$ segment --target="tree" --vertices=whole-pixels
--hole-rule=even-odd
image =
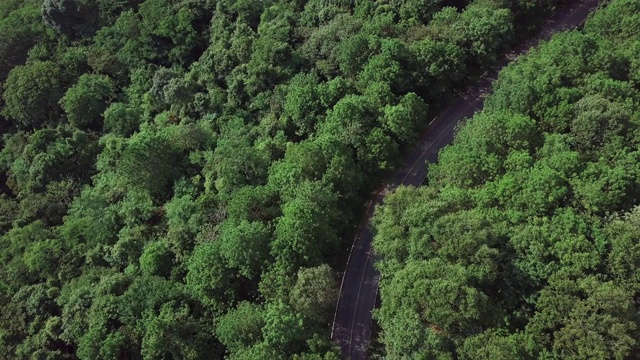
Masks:
[[[320,97],[318,93],[319,81],[318,77],[312,74],[300,74],[293,78],[288,87],[287,95],[284,106],[284,112],[291,120],[296,127],[299,135],[311,134],[315,132],[315,128],[322,118],[324,110],[320,102]]]
[[[42,16],[46,25],[52,28],[58,32],[65,35],[74,37],[91,35],[97,19],[97,9],[93,6],[81,0],[44,0],[42,7]]]
[[[9,301],[3,300],[4,305],[0,313],[0,323],[3,328],[3,359],[8,359],[12,356],[26,358],[34,353],[39,356],[67,356],[71,353],[63,347],[53,350],[55,346],[63,344],[57,338],[56,328],[51,324],[55,322],[54,315],[58,310],[54,301],[56,289],[45,284],[25,285],[12,295]]]
[[[39,3],[35,3],[22,4],[22,8],[18,9],[10,9],[6,16],[0,16],[0,30],[4,34],[0,42],[0,81],[4,83],[10,70],[18,65],[23,65],[27,58],[29,50],[34,46],[43,35],[44,29],[42,22],[42,17],[39,10]]]
[[[303,269],[299,270],[295,286],[292,288],[290,296],[290,302],[294,309],[305,317],[321,324],[326,324],[330,322],[332,310],[334,309],[338,295],[338,284],[336,280],[335,275],[328,265],[324,264],[317,267]]]
[[[369,130],[374,126],[378,109],[373,106],[368,98],[363,96],[347,95],[340,100],[327,114],[326,119],[318,131],[320,135],[330,136],[342,142],[343,144],[348,145],[360,150]]]
[[[598,266],[600,260],[592,244],[587,237],[585,220],[572,210],[568,209],[563,211],[558,211],[558,214],[551,219],[540,219],[536,221],[531,221],[530,225],[524,226],[514,233],[510,242],[519,256],[513,265],[526,274],[532,283],[543,284],[557,272],[580,274],[591,270]]]
[[[402,186],[385,198],[383,205],[374,213],[373,222],[377,232],[373,242],[373,246],[380,258],[378,265],[382,272],[387,272],[391,273],[400,269],[408,259],[410,250],[409,243],[406,239],[410,236],[408,227],[404,223],[404,215],[412,205],[412,199],[423,199],[415,188],[409,188]],[[395,265],[392,269],[388,268],[391,264]],[[420,219],[421,222],[427,219]]]
[[[141,30],[142,40],[148,43],[153,52],[162,56],[167,56],[170,61],[180,64],[193,61],[194,51],[196,47],[200,45],[201,38],[197,37],[198,31],[204,31],[205,27],[197,25],[208,23],[207,17],[211,15],[206,9],[204,3],[179,1],[167,3],[163,0],[147,0],[140,4],[138,11],[141,21]]]
[[[572,183],[576,196],[576,200],[585,208],[594,212],[601,212],[606,209],[610,211],[617,208],[622,204],[626,205],[625,197],[629,189],[633,186],[633,182],[632,178],[638,170],[634,163],[628,161],[629,159],[621,159],[620,163],[608,164],[608,161],[600,161],[588,164],[579,179],[575,179]]]
[[[381,284],[381,295],[382,301],[387,303],[386,307],[380,310],[377,318],[384,324],[393,324],[392,318],[407,315],[407,311],[415,311],[413,318],[419,321],[436,333],[441,333],[445,336],[456,339],[466,335],[480,332],[482,328],[495,326],[501,315],[501,311],[497,305],[492,303],[486,293],[474,286],[473,274],[461,265],[446,264],[443,260],[436,258],[425,261],[413,261],[408,263],[406,267],[399,271],[388,281]],[[398,331],[396,336],[404,336],[403,331]],[[388,339],[397,343],[402,339]],[[410,330],[418,330],[413,325]],[[409,335],[418,336],[415,332]],[[422,333],[421,338],[427,336]],[[406,355],[400,352],[400,356]],[[409,344],[418,345],[414,342]]]
[[[630,116],[627,110],[622,106],[611,102],[599,96],[587,96],[578,101],[575,105],[576,110],[576,114],[571,123],[571,132],[575,139],[577,148],[583,153],[588,153],[589,149],[600,148],[607,141],[611,141],[616,136],[623,134],[624,130],[627,126]]]
[[[154,73],[153,78],[153,83],[151,88],[149,92],[154,101],[158,102],[159,104],[163,104],[167,103],[165,95],[165,87],[167,87],[172,80],[179,78],[180,74],[176,70],[163,67],[159,69]]]
[[[611,250],[608,255],[606,262],[608,271],[618,286],[633,293],[638,293],[640,290],[640,262],[638,261],[640,252],[640,242],[638,242],[638,228],[640,225],[640,208],[636,207],[622,218],[613,220],[604,227],[604,235],[611,245]]]
[[[400,16],[402,24],[411,25],[424,24],[428,23],[435,12],[440,9],[441,0],[403,0],[398,2],[399,7],[398,12]]]
[[[23,260],[28,269],[31,273],[36,274],[41,278],[53,277],[55,274],[58,267],[59,260],[62,256],[62,246],[59,240],[49,238],[51,239],[43,239],[30,245],[25,251],[23,258]]]
[[[341,74],[346,78],[350,79],[354,79],[362,70],[366,62],[374,52],[369,43],[370,41],[369,36],[368,36],[360,32],[352,36],[347,38],[339,43],[334,50],[336,61]]]
[[[221,254],[230,268],[238,269],[239,274],[249,279],[257,278],[271,260],[269,253],[269,243],[271,239],[271,230],[264,223],[256,221],[252,222],[243,220],[238,223],[230,221],[225,222],[220,230],[220,235],[218,240]]]
[[[170,273],[173,266],[173,255],[163,242],[157,241],[151,243],[146,246],[140,258],[140,270],[146,275],[167,277]]]
[[[118,171],[123,177],[128,185],[134,187],[141,188],[156,196],[163,194],[168,187],[172,185],[174,180],[179,173],[179,163],[181,159],[178,153],[171,142],[161,134],[149,130],[138,133],[129,140],[127,145],[123,152],[118,167]]]
[[[493,329],[466,339],[461,350],[461,359],[470,359],[487,360],[501,358],[534,358],[530,348],[536,348],[532,338],[523,333],[509,334],[508,331],[502,329],[494,330]]]
[[[4,86],[4,91],[3,95],[5,103],[3,115],[10,119],[15,121],[17,126],[28,129],[41,127],[45,125],[53,124],[58,121],[59,107],[58,103],[63,94],[64,82],[64,74],[57,64],[51,61],[36,61],[26,65],[18,66],[11,71]]]
[[[41,221],[36,221],[23,227],[15,227],[2,236],[3,243],[1,255],[3,263],[8,265],[2,268],[3,282],[3,288],[17,293],[21,287],[37,283],[40,276],[47,277],[55,277],[55,264],[60,248],[56,249],[55,236]],[[48,252],[38,253],[37,248],[39,247]],[[32,250],[31,254],[27,254],[27,250]]]
[[[214,172],[211,177],[211,185],[214,185],[217,190],[228,195],[241,186],[250,185],[257,185],[262,183],[266,174],[267,168],[267,164],[264,154],[259,153],[257,149],[253,146],[253,136],[244,125],[242,119],[238,118],[233,118],[227,123],[218,142],[212,158],[206,169]]]
[[[361,20],[348,14],[341,13],[337,15],[329,22],[321,26],[311,34],[308,40],[304,43],[300,49],[301,54],[307,59],[314,64],[317,69],[324,75],[328,77],[332,77],[338,74],[339,60],[338,49],[342,48],[341,42],[350,41],[351,36],[354,36],[362,25]],[[306,10],[310,10],[318,5],[311,1],[305,6]],[[316,17],[320,14],[316,12],[308,15]],[[324,3],[322,8],[327,9]]]
[[[15,218],[18,211],[18,203],[14,200],[8,199],[6,195],[2,194],[0,197],[0,210],[1,208],[0,217],[0,232],[5,233],[11,229],[13,220]]]
[[[8,148],[3,151],[4,155],[11,159],[10,171],[17,186],[15,190],[25,195],[32,193],[42,192],[50,183],[75,179],[82,183],[88,182],[93,172],[93,162],[99,149],[95,137],[89,133],[64,126],[60,126],[54,129],[48,128],[35,131],[23,142],[24,139],[20,139],[24,134],[16,134],[14,140],[22,143],[14,148]]]
[[[485,64],[493,62],[500,51],[504,50],[504,46],[510,42],[513,35],[513,25],[512,14],[509,9],[493,9],[485,6],[478,5],[467,8],[460,16],[464,34],[464,40],[468,47],[474,61],[481,64]]]
[[[412,42],[409,49],[415,59],[415,67],[411,76],[412,80],[416,83],[416,91],[422,93],[426,93],[429,99],[438,99],[445,94],[446,91],[463,78],[466,72],[465,65],[465,58],[464,49],[457,44],[451,42],[439,41],[428,38],[418,41]]]
[[[208,306],[217,311],[220,311],[227,308],[229,303],[233,298],[234,289],[232,271],[227,267],[218,250],[218,246],[214,243],[206,243],[198,245],[194,249],[192,255],[188,262],[188,272],[186,276],[186,284],[200,302]]]
[[[375,48],[379,48],[379,53],[371,57],[369,61],[364,65],[358,76],[358,81],[361,88],[366,88],[368,84],[378,82],[388,84],[394,94],[400,95],[413,90],[412,81],[409,79],[411,58],[411,54],[403,42],[395,40],[384,40],[380,44],[376,44]]]
[[[205,319],[193,317],[190,306],[168,303],[162,306],[158,314],[149,318],[144,322],[145,330],[140,353],[145,358],[158,358],[168,356],[175,358],[195,360],[205,357],[222,357],[221,345],[216,341],[211,341],[210,326]]]
[[[224,345],[233,352],[252,346],[258,343],[262,340],[262,329],[265,324],[264,313],[264,309],[256,304],[248,302],[242,302],[221,317],[216,328],[216,332],[217,336]]]
[[[381,171],[388,171],[394,169],[397,164],[400,154],[398,143],[381,129],[379,128],[374,128],[366,138],[364,146],[361,147],[358,152],[358,160],[362,161],[364,170],[370,173],[377,173]]]
[[[140,114],[134,109],[123,103],[112,103],[104,112],[104,131],[127,137],[133,134],[133,132],[137,130],[140,124]]]
[[[107,76],[84,74],[78,80],[76,84],[69,88],[64,96],[59,102],[65,112],[69,121],[74,127],[85,130],[89,129],[94,130],[101,128],[100,123],[103,114],[109,105],[108,103],[113,96],[115,91],[113,82]]]
[[[635,307],[633,303],[631,294],[617,287],[611,283],[598,281],[593,277],[588,277],[575,282],[570,279],[555,278],[551,281],[549,288],[541,293],[537,305],[541,310],[530,323],[531,330],[535,333],[542,331],[553,331],[553,352],[555,356],[571,359],[593,359],[624,358],[637,351],[636,337],[637,327],[635,320]]]
[[[255,27],[253,28],[243,21],[238,21],[234,24],[223,9],[219,9],[214,14],[211,22],[212,30],[210,44],[198,61],[194,65],[207,84],[214,82],[228,82],[228,77],[237,66],[243,63],[243,59],[248,59],[251,55],[252,44],[256,37]],[[210,72],[208,69],[214,69]]]
[[[418,313],[407,308],[401,308],[393,320],[386,322],[387,326],[384,329],[384,338],[382,338],[388,355],[400,357],[410,357],[418,359],[447,359],[452,358],[449,341],[436,327],[421,325],[422,321]]]
[[[338,235],[342,226],[339,219],[339,213],[335,213],[337,198],[336,193],[319,182],[308,181],[299,185],[294,198],[286,203],[282,207],[283,214],[277,221],[275,229],[275,238],[271,243],[271,254],[277,259],[287,264],[291,264],[293,269],[303,266],[315,266],[320,265],[325,257],[331,254],[335,250],[338,243]]]
[[[636,1],[613,1],[602,10],[597,12],[591,21],[586,24],[586,30],[590,33],[597,34],[609,39],[624,40],[629,39],[633,36],[630,24],[634,21],[634,19],[640,6]]]
[[[268,180],[270,185],[274,189],[278,189],[285,201],[294,197],[296,186],[303,180],[314,181],[320,180],[326,171],[328,160],[319,142],[308,140],[294,144],[289,144],[285,153],[284,158],[276,162],[271,166]]]
[[[267,186],[245,186],[234,192],[226,207],[229,220],[238,221],[246,220],[252,222],[258,221],[265,222],[270,222],[282,214],[279,206],[279,202],[277,194],[273,187]]]
[[[287,304],[280,302],[270,303],[265,310],[264,320],[265,324],[262,330],[265,343],[270,346],[280,350],[286,353],[292,354],[298,352],[304,345],[303,340],[306,336],[306,331],[302,317],[291,309]]]
[[[477,117],[483,121],[471,121],[458,132],[454,141],[455,149],[445,148],[439,156],[439,163],[430,166],[429,177],[431,182],[455,184],[460,187],[472,187],[484,181],[495,179],[502,171],[505,157],[510,150],[516,150],[529,151],[530,146],[539,142],[540,135],[535,127],[535,122],[526,116],[500,112],[496,112],[481,114]]]
[[[401,142],[408,143],[417,138],[421,122],[424,123],[426,120],[428,107],[421,98],[414,93],[409,93],[401,98],[397,106],[393,106],[387,105],[384,109],[383,123],[387,129],[393,133]]]

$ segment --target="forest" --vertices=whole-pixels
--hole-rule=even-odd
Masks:
[[[458,128],[454,142],[440,151],[438,164],[430,164],[427,184],[421,188],[402,187],[389,196],[375,215],[376,237],[373,244],[380,258],[376,265],[382,273],[380,308],[373,314],[382,328],[379,339],[387,359],[639,359],[640,349],[640,34],[640,0],[614,0],[591,17],[580,31],[563,32],[508,66],[500,75],[482,110]]]
[[[328,360],[340,358],[329,338],[341,267],[368,194],[399,164],[400,156],[425,126],[431,109],[495,63],[508,48],[534,33],[562,0],[379,0],[375,1],[275,0],[1,0],[0,9],[0,359],[269,359]],[[444,354],[462,339],[462,325],[471,350],[488,338],[498,345],[510,343],[509,336],[530,336],[532,346],[552,337],[540,333],[515,333],[538,303],[555,299],[536,290],[549,283],[571,296],[585,291],[596,299],[612,291],[621,301],[605,313],[633,312],[633,289],[615,282],[634,276],[634,214],[620,215],[631,207],[635,177],[634,128],[638,56],[633,58],[636,2],[618,1],[627,22],[616,22],[613,9],[590,23],[588,34],[572,33],[551,43],[538,56],[510,70],[492,100],[492,112],[523,111],[519,116],[487,114],[464,131],[433,172],[430,186],[418,190],[404,189],[388,201],[387,212],[409,194],[420,195],[419,209],[438,206],[439,212],[425,212],[410,234],[423,231],[446,211],[461,232],[463,216],[486,236],[470,239],[468,263],[454,262],[455,252],[441,259],[416,243],[409,263],[389,237],[393,219],[382,220],[377,246],[386,259],[380,265],[389,276],[383,288],[384,305],[380,313],[389,354]],[[488,334],[470,307],[463,316],[450,309],[450,325],[417,311],[401,326],[404,331],[426,321],[435,327],[410,339],[388,327],[393,290],[414,265],[435,260],[447,263],[479,300],[495,296],[510,324],[494,322]],[[562,236],[551,224],[565,223],[572,240],[550,253],[529,251]],[[501,270],[523,277],[534,270],[527,289],[496,285]],[[635,349],[629,320],[616,328],[621,354]],[[487,138],[484,129],[510,119],[509,142]],[[554,275],[564,268],[590,275],[578,284]],[[551,313],[535,323],[541,331],[555,327]],[[527,198],[497,198],[497,189],[506,194],[527,193]],[[558,190],[550,197],[542,193],[551,180]],[[487,321],[501,315],[486,307]],[[599,302],[587,299],[577,313]],[[408,312],[412,308],[398,304],[394,311]],[[504,241],[511,233],[521,246]],[[487,152],[462,153],[481,146]],[[440,311],[428,297],[430,311]],[[428,277],[431,266],[418,270]],[[572,58],[562,47],[570,43]],[[577,113],[573,123],[563,116]],[[568,258],[566,251],[584,251]],[[531,183],[521,181],[532,171]],[[544,77],[519,84],[541,73]],[[610,271],[604,257],[612,256]]]

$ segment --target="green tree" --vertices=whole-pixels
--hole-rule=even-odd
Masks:
[[[420,124],[425,122],[427,118],[427,106],[421,98],[414,93],[409,93],[401,98],[399,102],[396,106],[387,105],[384,109],[383,125],[402,142],[411,142],[417,138]]]
[[[478,335],[467,338],[461,350],[461,359],[470,359],[487,360],[501,358],[534,358],[531,348],[536,348],[532,338],[522,333],[510,334],[505,330],[499,329],[486,331]]]
[[[307,40],[300,49],[301,54],[313,64],[324,76],[331,77],[338,75],[339,65],[338,49],[342,47],[341,43],[350,40],[357,32],[362,25],[361,20],[348,14],[341,13],[337,15],[329,22],[321,26],[311,34]],[[316,4],[310,0],[305,7],[308,11],[318,4]],[[308,15],[315,17],[319,16],[318,11]],[[327,7],[323,5],[323,10],[326,11]],[[303,15],[306,15],[306,10]]]
[[[640,251],[640,242],[638,242],[638,228],[640,225],[640,208],[636,207],[621,219],[615,219],[605,226],[604,231],[604,235],[608,240],[611,245],[611,250],[608,255],[607,260],[607,265],[608,271],[612,276],[618,286],[633,293],[640,291],[640,264],[637,256]]]
[[[163,242],[158,241],[150,243],[146,246],[140,258],[140,270],[146,275],[154,276],[153,275],[165,277],[169,275],[173,266],[173,255]]]
[[[57,64],[51,61],[37,61],[21,66],[17,66],[10,72],[4,87],[3,95],[5,103],[3,115],[16,122],[16,125],[25,128],[37,128],[57,122],[60,111],[58,103],[63,94],[64,84],[64,74]]]
[[[140,114],[135,109],[130,107],[123,103],[112,103],[104,112],[104,131],[127,137],[131,135],[136,130],[140,124]]]
[[[347,38],[339,43],[333,51],[340,72],[345,78],[354,79],[362,70],[366,62],[374,52],[369,43],[370,41],[370,37],[360,32],[352,36]]]
[[[380,171],[388,171],[394,169],[400,157],[400,153],[398,143],[381,129],[379,128],[374,128],[365,140],[365,143],[358,153],[358,159],[363,162],[363,168],[371,173],[376,173]]]
[[[498,53],[505,50],[505,46],[510,43],[513,35],[513,23],[512,14],[509,9],[491,9],[489,6],[473,5],[463,11],[460,18],[464,34],[464,41],[472,55],[473,62],[480,64],[487,64],[495,61]]]
[[[216,328],[216,332],[217,336],[224,345],[234,353],[244,348],[252,346],[258,343],[262,340],[262,328],[265,326],[264,311],[259,305],[248,302],[241,302],[236,308],[232,309],[222,317],[220,319]]]
[[[29,50],[37,43],[39,39],[44,37],[45,32],[42,23],[42,18],[39,7],[39,2],[33,1],[21,4],[22,6],[18,8],[8,7],[7,13],[0,16],[0,29],[4,35],[0,41],[0,81],[4,83],[11,69],[24,63],[27,59]]]
[[[607,100],[599,96],[588,96],[575,103],[576,114],[571,123],[571,132],[575,139],[577,148],[583,152],[587,151],[594,148],[600,148],[607,141],[612,141],[612,138],[623,133],[624,129],[628,123],[630,115],[626,109],[618,104],[613,104]]]
[[[227,308],[229,302],[233,297],[235,289],[232,282],[234,278],[231,273],[231,269],[227,268],[218,250],[218,246],[214,243],[204,243],[195,247],[192,254],[188,262],[188,272],[186,276],[186,282],[188,287],[200,302],[218,311]]]
[[[412,80],[416,83],[417,90],[426,94],[431,99],[438,99],[445,94],[446,91],[463,78],[466,72],[465,63],[465,56],[463,48],[455,43],[443,41],[438,41],[429,38],[418,41],[412,42],[409,49],[415,59],[415,68],[411,75]]]
[[[404,0],[396,2],[395,6],[399,6],[398,12],[400,16],[402,24],[411,25],[416,25],[421,23],[426,24],[435,12],[440,9],[441,0]]]
[[[334,211],[337,207],[337,196],[333,191],[320,183],[308,181],[299,185],[294,198],[283,205],[282,209],[283,214],[277,221],[275,229],[275,237],[271,243],[271,253],[277,259],[285,263],[292,264],[293,269],[303,266],[318,266],[325,257],[331,254],[335,250],[338,243],[338,235],[342,225],[339,219],[339,214]]]
[[[86,36],[91,34],[94,29],[98,9],[90,3],[80,0],[45,0],[42,5],[42,16],[46,25],[54,29],[59,33],[70,36]]]
[[[70,123],[75,127],[81,129],[97,129],[101,128],[102,115],[109,105],[108,103],[113,96],[115,91],[113,82],[106,76],[85,74],[80,77],[75,85],[68,89],[60,103],[67,116]]]
[[[205,319],[195,318],[191,313],[191,309],[186,305],[178,305],[169,303],[162,306],[157,316],[149,317],[145,322],[145,332],[142,342],[141,354],[143,358],[157,358],[169,356],[175,358],[196,360],[205,357],[218,357],[223,356],[218,341],[212,341],[209,326]]]
[[[317,267],[303,269],[299,270],[295,286],[292,288],[290,296],[290,303],[297,312],[308,318],[321,324],[328,324],[331,319],[331,313],[335,306],[338,295],[338,284],[336,280],[335,275],[328,265],[324,264]]]
[[[328,161],[319,142],[307,140],[297,143],[288,145],[285,154],[284,159],[278,161],[270,166],[268,182],[273,189],[277,189],[285,200],[292,198],[296,190],[296,185],[305,180],[312,181],[320,180],[327,170]]]
[[[281,302],[278,302],[269,304],[265,311],[264,319],[265,323],[262,330],[264,340],[266,344],[282,351],[290,354],[298,352],[304,345],[303,341],[306,336],[306,330],[304,326],[304,322],[300,314],[298,314],[286,304]]]
[[[390,281],[381,285],[381,295],[382,301],[390,305],[380,310],[377,315],[378,319],[384,324],[392,324],[394,317],[411,315],[406,313],[406,309],[412,309],[417,313],[413,315],[414,321],[419,321],[436,332],[452,338],[458,338],[466,334],[481,332],[481,328],[495,326],[501,315],[500,309],[490,301],[488,295],[475,286],[474,274],[461,265],[446,264],[443,260],[437,258],[426,261],[417,261],[409,262],[406,267],[396,273]],[[394,356],[402,357],[410,354],[405,353],[407,346],[402,346]],[[418,336],[423,339],[428,335],[413,333],[412,337]],[[418,339],[414,338],[406,345],[415,345]],[[402,339],[388,339],[397,344],[401,343]],[[396,336],[406,336],[402,331],[397,331]],[[416,330],[415,326],[411,326],[411,330]],[[437,349],[428,349],[432,351]]]
[[[553,333],[553,352],[555,356],[572,359],[604,359],[615,358],[622,359],[637,351],[636,337],[637,327],[635,320],[635,307],[633,303],[631,294],[617,287],[611,283],[603,283],[590,276],[577,282],[570,279],[555,279],[550,284],[549,288],[541,292],[537,305],[541,310],[531,322],[530,326],[533,332],[556,329]]]
[[[250,279],[257,278],[271,260],[269,253],[269,243],[271,239],[271,231],[263,222],[250,222],[243,220],[238,223],[228,221],[224,223],[220,230],[220,236],[218,240],[221,254],[230,268],[238,269],[239,274]]]
[[[225,194],[229,194],[238,188],[245,185],[257,185],[261,183],[266,175],[267,167],[267,163],[265,157],[253,145],[253,137],[248,128],[243,125],[243,120],[239,118],[233,118],[226,125],[217,144],[211,161],[205,169],[213,171],[211,181],[217,190]]]
[[[165,193],[166,189],[172,185],[180,170],[180,154],[169,139],[162,135],[149,130],[138,133],[131,138],[123,152],[118,166],[118,170],[129,186],[143,189],[155,196]]]
[[[377,109],[372,105],[369,99],[363,96],[348,95],[339,100],[331,110],[327,112],[327,116],[325,121],[318,131],[322,135],[326,135],[335,138],[345,144],[360,150],[366,137],[368,132],[374,125],[377,117]]]
[[[314,134],[316,125],[321,121],[325,108],[321,106],[321,101],[318,86],[319,81],[318,77],[312,74],[300,74],[293,78],[288,87],[288,91],[284,106],[284,112],[291,120],[296,127],[299,135],[310,134]]]
[[[12,136],[11,142],[15,141],[16,146],[4,149],[2,153],[6,160],[11,161],[10,171],[17,185],[16,190],[26,195],[33,192],[41,192],[52,182],[76,179],[83,183],[88,182],[93,172],[93,162],[99,149],[94,135],[64,126],[60,126],[54,129],[49,128],[37,130],[25,138],[26,133],[18,133]]]

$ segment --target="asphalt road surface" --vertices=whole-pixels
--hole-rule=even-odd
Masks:
[[[490,71],[484,75],[431,121],[415,147],[405,155],[403,168],[396,173],[386,189],[392,190],[401,185],[420,186],[426,177],[427,163],[436,163],[439,150],[452,141],[456,125],[462,120],[470,117],[483,106],[484,98],[489,91],[500,70],[510,62],[543,40],[549,39],[554,33],[574,28],[583,23],[590,12],[598,6],[599,0],[569,0],[565,6],[556,12],[544,26],[539,35],[518,46],[508,54]],[[381,204],[385,191],[379,191],[371,200],[361,227],[358,231],[351,250],[342,282],[331,335],[333,340],[340,346],[343,359],[366,359],[371,335],[372,313],[376,303],[380,275],[373,265],[375,258],[371,245],[373,237],[371,219],[375,205]]]

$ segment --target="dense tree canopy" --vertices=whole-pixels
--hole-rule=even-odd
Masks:
[[[483,110],[461,126],[452,144],[440,151],[438,164],[430,164],[427,185],[419,188],[400,188],[387,198],[375,217],[377,234],[373,244],[380,258],[376,265],[382,272],[380,291],[382,302],[375,315],[382,329],[380,338],[389,359],[633,359],[640,354],[638,304],[640,293],[638,251],[639,238],[640,160],[640,86],[636,64],[640,49],[637,35],[639,0],[615,0],[588,20],[583,30],[562,33],[503,70]]]
[[[1,0],[0,5],[0,127],[1,131],[0,170],[0,359],[338,359],[337,348],[329,341],[330,321],[337,294],[337,272],[327,264],[336,265],[350,244],[351,230],[369,193],[398,163],[401,154],[425,127],[429,108],[491,64],[518,39],[526,37],[556,7],[556,1],[418,0],[385,1],[197,0]],[[441,237],[451,237],[477,260],[462,264],[430,263],[420,274],[420,287],[444,286],[428,296],[441,301],[428,312],[444,311],[449,300],[466,309],[463,315],[439,316],[438,327],[458,333],[478,320],[491,326],[502,313],[475,284],[490,282],[502,257],[495,253],[502,233],[489,231],[477,240],[465,235],[466,222],[479,231],[494,218],[471,211],[454,218],[455,230],[440,224]],[[611,95],[591,94],[576,109],[576,121],[566,125],[581,140],[581,156],[596,156],[602,146],[624,140],[635,131],[626,125],[633,116],[633,105],[621,100],[636,90],[625,76],[638,80],[636,57],[614,63],[597,51],[606,70],[590,73],[583,89],[611,88]],[[477,174],[469,164],[434,177],[443,181],[466,170],[474,175],[498,174],[504,164],[535,173],[538,183],[554,182],[576,188],[576,201],[599,215],[629,191],[634,177],[619,170],[635,160],[627,153],[592,163],[584,178],[567,179],[572,154],[531,170],[520,165],[530,160],[525,153],[508,161],[498,160]],[[611,288],[616,299],[627,300],[633,289],[597,278],[578,290],[590,296],[567,322],[575,329],[563,334],[562,345],[581,335],[578,315]],[[632,239],[621,238],[610,260],[618,275],[633,278]],[[536,125],[523,115],[504,133],[521,149]],[[531,184],[516,181],[514,191],[530,192],[541,212],[548,211],[554,205]],[[626,301],[617,307],[603,307],[604,315],[628,329]],[[545,152],[562,152],[569,139],[551,138]],[[522,228],[522,237],[535,236],[548,230]],[[597,187],[611,189],[616,199],[600,196]],[[619,353],[626,351],[627,336],[621,332]],[[609,230],[628,234],[627,222]],[[455,259],[455,245],[442,251]],[[473,266],[488,278],[481,278],[466,267]],[[575,234],[577,248],[583,245],[582,233]],[[413,293],[406,301],[423,306]],[[564,255],[569,248],[557,248],[553,255]],[[449,270],[446,279],[436,276],[444,269]],[[398,329],[409,325],[406,320],[399,320]],[[539,322],[544,330],[553,323]]]

